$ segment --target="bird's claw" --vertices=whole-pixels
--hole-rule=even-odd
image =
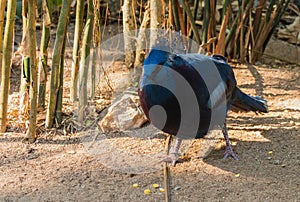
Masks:
[[[227,157],[231,156],[234,160],[239,160],[235,153],[234,152],[231,146],[226,146],[226,149],[223,159],[229,158]]]
[[[180,155],[177,153],[170,153],[169,155],[163,156],[160,157],[161,161],[160,159],[159,163],[165,162],[168,163],[171,163],[172,166],[175,166],[176,163],[179,158]]]

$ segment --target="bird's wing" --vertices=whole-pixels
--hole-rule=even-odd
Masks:
[[[208,108],[212,109],[217,107],[221,104],[223,100],[226,95],[226,89],[225,89],[226,87],[224,82],[222,82],[224,81],[220,82],[214,90],[210,93],[210,97],[207,106],[208,104]]]
[[[170,66],[183,74],[188,71],[190,74],[199,74],[202,78],[202,82],[198,83],[199,87],[203,92],[203,98],[206,99],[206,103],[207,107],[211,109],[218,107],[222,104],[227,103],[227,100],[231,98],[232,93],[236,85],[236,83],[232,69],[224,60],[219,60],[212,57],[199,54],[179,54],[175,55],[172,55],[169,57],[168,64]],[[188,79],[194,80],[189,75]]]

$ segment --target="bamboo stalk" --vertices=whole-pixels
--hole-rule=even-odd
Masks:
[[[180,29],[179,15],[178,13],[177,0],[171,0],[172,4],[172,9],[173,17],[175,24],[175,31],[177,31],[177,33]]]
[[[84,8],[85,1],[79,0],[77,0],[76,11],[75,29],[74,38],[73,52],[72,59],[73,57],[72,64],[71,81],[70,96],[70,100],[73,102],[77,99],[78,95],[77,96],[78,90],[77,86],[78,82],[78,78],[79,64],[80,59],[79,56],[80,44],[83,24]]]
[[[197,0],[195,1],[194,2],[194,7],[193,18],[194,22],[195,22],[197,18],[197,14],[199,7],[199,2],[201,1]],[[191,29],[189,33],[189,38],[193,39],[194,34]],[[198,32],[199,36],[199,40],[200,39],[200,35]]]
[[[168,2],[168,6],[169,10],[168,17],[169,27],[166,28],[171,28],[171,29],[176,26],[173,24],[175,23],[174,21],[173,10],[172,5],[172,1],[170,0]]]
[[[253,46],[255,42],[253,30],[253,23],[251,18],[252,18],[250,14],[250,17],[249,22],[250,20],[249,26],[249,30],[251,41],[249,38],[249,43],[247,45],[248,50],[249,54],[249,60],[248,60],[251,65],[253,62],[253,54],[252,52]]]
[[[226,38],[226,47],[228,47],[230,42],[231,42],[232,38],[235,37],[236,34],[235,34],[239,24],[239,18],[240,20],[242,13],[240,8],[237,14],[234,19],[233,24],[232,23],[231,28]],[[245,0],[245,1],[244,5],[248,5],[249,1],[250,0]],[[234,38],[233,41],[234,44],[236,40],[236,38]],[[253,0],[251,0],[252,2],[253,4]]]
[[[134,66],[135,55],[133,51],[135,47],[135,34],[134,30],[136,29],[135,24],[136,26],[136,22],[134,20],[133,14],[133,10],[132,5],[133,5],[132,1],[128,0],[124,0],[123,7],[122,6],[123,16],[123,27],[124,39],[125,59],[125,63],[128,68],[130,68]]]
[[[225,44],[226,30],[228,22],[229,14],[229,8],[227,3],[227,7],[226,14],[223,18],[223,19],[219,35],[217,44],[216,49],[216,53],[224,56],[225,54]]]
[[[160,29],[162,25],[162,7],[161,0],[150,0],[150,17],[151,15],[150,24],[150,29],[151,27],[150,36],[150,47],[152,47],[158,42]]]
[[[244,5],[240,6],[244,8],[246,6],[245,10],[241,8],[239,11],[240,15],[237,16],[240,18],[238,18],[236,22],[235,22],[237,27],[233,30],[235,31],[234,34],[235,34],[231,44],[231,51],[233,54],[233,58],[237,58],[238,55],[241,56],[240,54],[241,49],[243,49],[243,44],[242,46],[244,38],[244,34],[242,33],[241,32],[242,29],[245,21],[246,21],[248,17],[253,4],[253,0],[245,0],[244,3]],[[237,42],[239,38],[240,38],[240,43],[235,43]],[[241,39],[240,37],[242,37]]]
[[[249,52],[250,44],[250,40],[251,34],[253,30],[252,29],[252,18],[250,14],[249,17],[249,23],[248,21],[249,27],[245,35],[245,41],[244,46],[245,54],[248,55],[249,59],[248,60],[251,64],[252,58],[250,50]]]
[[[11,63],[13,39],[14,25],[15,21],[16,9],[16,1],[14,0],[8,0],[7,7],[7,19],[5,27],[3,46],[2,66],[1,73],[1,77],[0,98],[0,132],[3,133],[6,131],[7,117],[7,113],[8,95],[9,91],[10,75]]]
[[[92,57],[91,73],[90,77],[91,75],[91,84],[90,82],[91,86],[90,91],[89,90],[90,95],[90,99],[93,100],[95,98],[96,88],[96,69],[99,57],[98,59],[98,53],[97,49],[93,48],[91,53]]]
[[[193,32],[195,35],[196,42],[199,44],[201,44],[201,42],[198,30],[195,23],[194,18],[192,15],[191,11],[190,10],[189,5],[187,5],[187,1],[185,0],[184,0],[182,5],[184,10],[185,10],[186,13],[188,18],[191,25],[191,30],[192,28]]]
[[[208,0],[204,3],[208,3],[209,4],[208,8],[206,7],[207,10],[206,10],[208,14],[204,15],[207,16],[207,15],[209,16],[207,21],[207,25],[206,40],[208,40],[208,41],[213,38],[215,38],[216,34],[216,30],[215,13],[215,1],[213,0]],[[213,42],[214,43],[209,43],[206,49],[207,52],[209,53],[213,53],[215,48],[215,43]]]
[[[80,65],[79,86],[79,99],[78,108],[79,112],[78,115],[78,119],[81,123],[84,121],[85,117],[85,109],[87,105],[87,81],[88,75],[89,61],[88,57],[90,56],[90,50],[92,35],[94,20],[93,6],[93,2],[94,1],[90,0],[88,2],[88,11],[86,23],[84,29],[84,33],[82,43],[81,56]]]
[[[150,23],[150,8],[149,1],[148,1],[145,7],[144,17],[143,19],[139,30],[137,43],[136,50],[135,67],[136,68],[141,65],[145,57],[145,51],[147,38],[147,34],[146,32],[149,27]]]
[[[65,34],[64,38],[65,38],[63,42],[62,52],[60,60],[59,71],[58,89],[57,97],[57,101],[55,113],[56,127],[58,127],[62,122],[62,108],[63,92],[64,74],[64,62],[65,50],[66,42],[67,30],[65,30]]]
[[[229,5],[230,1],[228,0],[223,0],[223,6],[221,19],[222,23],[225,17],[226,14],[227,16],[227,11],[230,12],[227,10],[230,10],[230,5],[229,7],[230,3]]]
[[[265,7],[266,3],[266,0],[262,0],[258,1],[258,4],[256,8],[255,7],[255,12],[253,26],[253,34],[255,39],[256,39],[258,35],[259,37],[258,33],[261,21],[262,12]]]
[[[29,41],[30,63],[30,109],[29,122],[29,126],[26,135],[26,139],[29,143],[33,143],[36,139],[36,127],[37,105],[37,93],[38,89],[37,80],[37,70],[36,49],[36,1],[34,0],[29,0],[28,5],[28,21]]]
[[[29,41],[28,22],[28,0],[24,0],[23,2],[22,0],[22,24],[23,32],[21,46],[19,47],[19,51],[21,48],[22,60],[21,78],[20,95],[20,101],[19,106],[20,109],[19,114],[21,115],[25,115],[25,119],[26,119],[28,114],[29,98],[30,78],[30,56],[29,52],[30,46],[29,48],[30,39]]]
[[[71,0],[63,0],[62,4],[61,13],[60,13],[55,42],[53,50],[52,63],[52,68],[50,84],[50,90],[49,101],[47,109],[46,119],[45,124],[46,128],[51,128],[53,124],[55,116],[55,112],[57,103],[58,83],[59,77],[59,67],[61,59],[62,52],[64,40],[65,40],[65,32],[67,29],[70,7]]]
[[[282,3],[278,4],[276,4],[274,3],[278,1],[274,0],[271,0],[270,4],[269,4],[265,18],[265,21],[268,22],[270,21],[271,15],[272,15],[274,6],[278,9],[278,6]]]
[[[245,60],[244,55],[244,22],[247,15],[247,13],[244,13],[244,5],[245,1],[243,0],[242,1],[241,12],[245,14],[243,15],[242,15],[240,23],[240,35],[239,39],[240,45],[239,43],[240,51],[240,62],[243,63],[244,63]]]
[[[268,9],[272,9],[272,13],[269,16],[267,15],[264,22],[265,22],[264,26],[262,28],[261,26],[260,32],[263,33],[259,38],[258,36],[253,49],[254,50],[253,57],[253,61],[257,61],[262,55],[264,48],[266,45],[266,40],[267,42],[270,36],[270,33],[278,23],[280,18],[284,11],[287,5],[283,6],[284,2],[281,4],[274,7]],[[289,2],[288,0],[287,4]]]
[[[3,37],[3,31],[4,17],[6,5],[6,0],[0,0],[0,68],[2,65],[2,59],[3,53],[2,49],[3,45],[2,43]]]
[[[273,26],[270,32],[268,32],[268,35],[263,45],[263,51],[264,51],[271,37],[275,30],[277,25],[278,25],[279,21],[287,8],[290,2],[290,0],[289,0],[282,2],[282,3],[279,10],[278,14],[276,16],[275,20],[273,22]]]
[[[43,109],[45,108],[45,104],[46,86],[47,82],[48,62],[48,47],[50,40],[50,33],[52,17],[52,1],[50,0],[44,0],[42,1],[43,7],[43,24],[41,40],[40,49],[40,55],[39,72],[39,76],[38,103],[38,107]]]
[[[166,202],[170,202],[171,201],[171,197],[170,182],[170,178],[171,178],[170,174],[170,170],[169,166],[167,162],[165,162],[164,165],[164,180],[165,196],[165,200]],[[169,154],[169,150],[170,149],[171,137],[173,136],[169,135],[168,135],[166,139],[165,146],[165,152],[166,152],[168,156]]]
[[[23,55],[22,62],[21,78],[20,95],[21,95],[20,97],[19,110],[20,108],[19,114],[25,115],[25,117],[26,117],[28,113],[28,109],[29,101],[28,102],[29,97],[29,93],[30,71],[30,58],[26,56]],[[24,34],[28,36],[29,35],[27,31],[28,30],[25,30]],[[24,40],[28,40],[28,41],[30,40],[26,39]],[[29,47],[26,48],[29,49]]]
[[[224,46],[228,47],[231,41],[233,36],[234,36],[235,33],[237,28],[238,20],[241,14],[241,12],[239,12],[235,18],[233,24],[232,23],[231,28],[227,36],[226,35],[225,43],[226,45]]]
[[[182,9],[179,4],[177,0],[176,2],[176,7],[177,9],[179,22],[180,30],[182,34],[182,35],[186,36],[187,35],[185,27],[184,17]]]
[[[101,33],[100,16],[99,14],[101,5],[100,0],[93,0],[94,9],[93,10],[93,18],[94,16],[93,25],[93,48],[91,54],[92,62],[91,67],[91,71],[90,78],[91,76],[90,83],[91,87],[89,91],[89,94],[92,101],[95,97],[96,87],[96,68],[99,63],[98,62],[99,58],[98,57],[98,48],[100,47],[101,41]],[[105,23],[106,25],[108,4],[106,2],[106,15],[104,25]],[[103,34],[105,30],[103,28]]]
[[[211,29],[208,29],[211,31],[209,32],[210,34],[209,40],[211,38],[214,38],[216,35],[216,17],[215,19],[216,13],[216,1],[214,0],[210,0],[210,25]]]
[[[206,43],[208,39],[209,26],[210,12],[210,0],[203,0],[205,1],[204,6],[204,12],[203,16],[204,16],[203,22],[203,26],[202,31],[203,29],[202,38],[202,43]]]

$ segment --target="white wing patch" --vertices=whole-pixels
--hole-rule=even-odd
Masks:
[[[208,102],[208,107],[211,109],[217,106],[222,100],[226,99],[225,90],[225,84],[226,83],[222,82],[220,83],[219,83],[215,89],[214,89],[210,95],[210,98]]]

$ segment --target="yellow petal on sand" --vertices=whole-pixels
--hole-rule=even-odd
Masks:
[[[138,183],[134,183],[133,186],[134,188],[138,188],[139,186],[139,184]]]
[[[144,192],[144,194],[150,194],[151,192],[151,190],[149,189],[145,189]]]
[[[234,175],[236,176],[234,177],[240,177],[240,174],[238,173]]]
[[[273,151],[269,151],[268,154],[271,154],[269,155],[273,154]]]
[[[159,184],[153,184],[152,187],[156,189],[159,188]]]
[[[159,188],[159,191],[163,193],[164,191],[165,193],[165,189],[163,188]]]

